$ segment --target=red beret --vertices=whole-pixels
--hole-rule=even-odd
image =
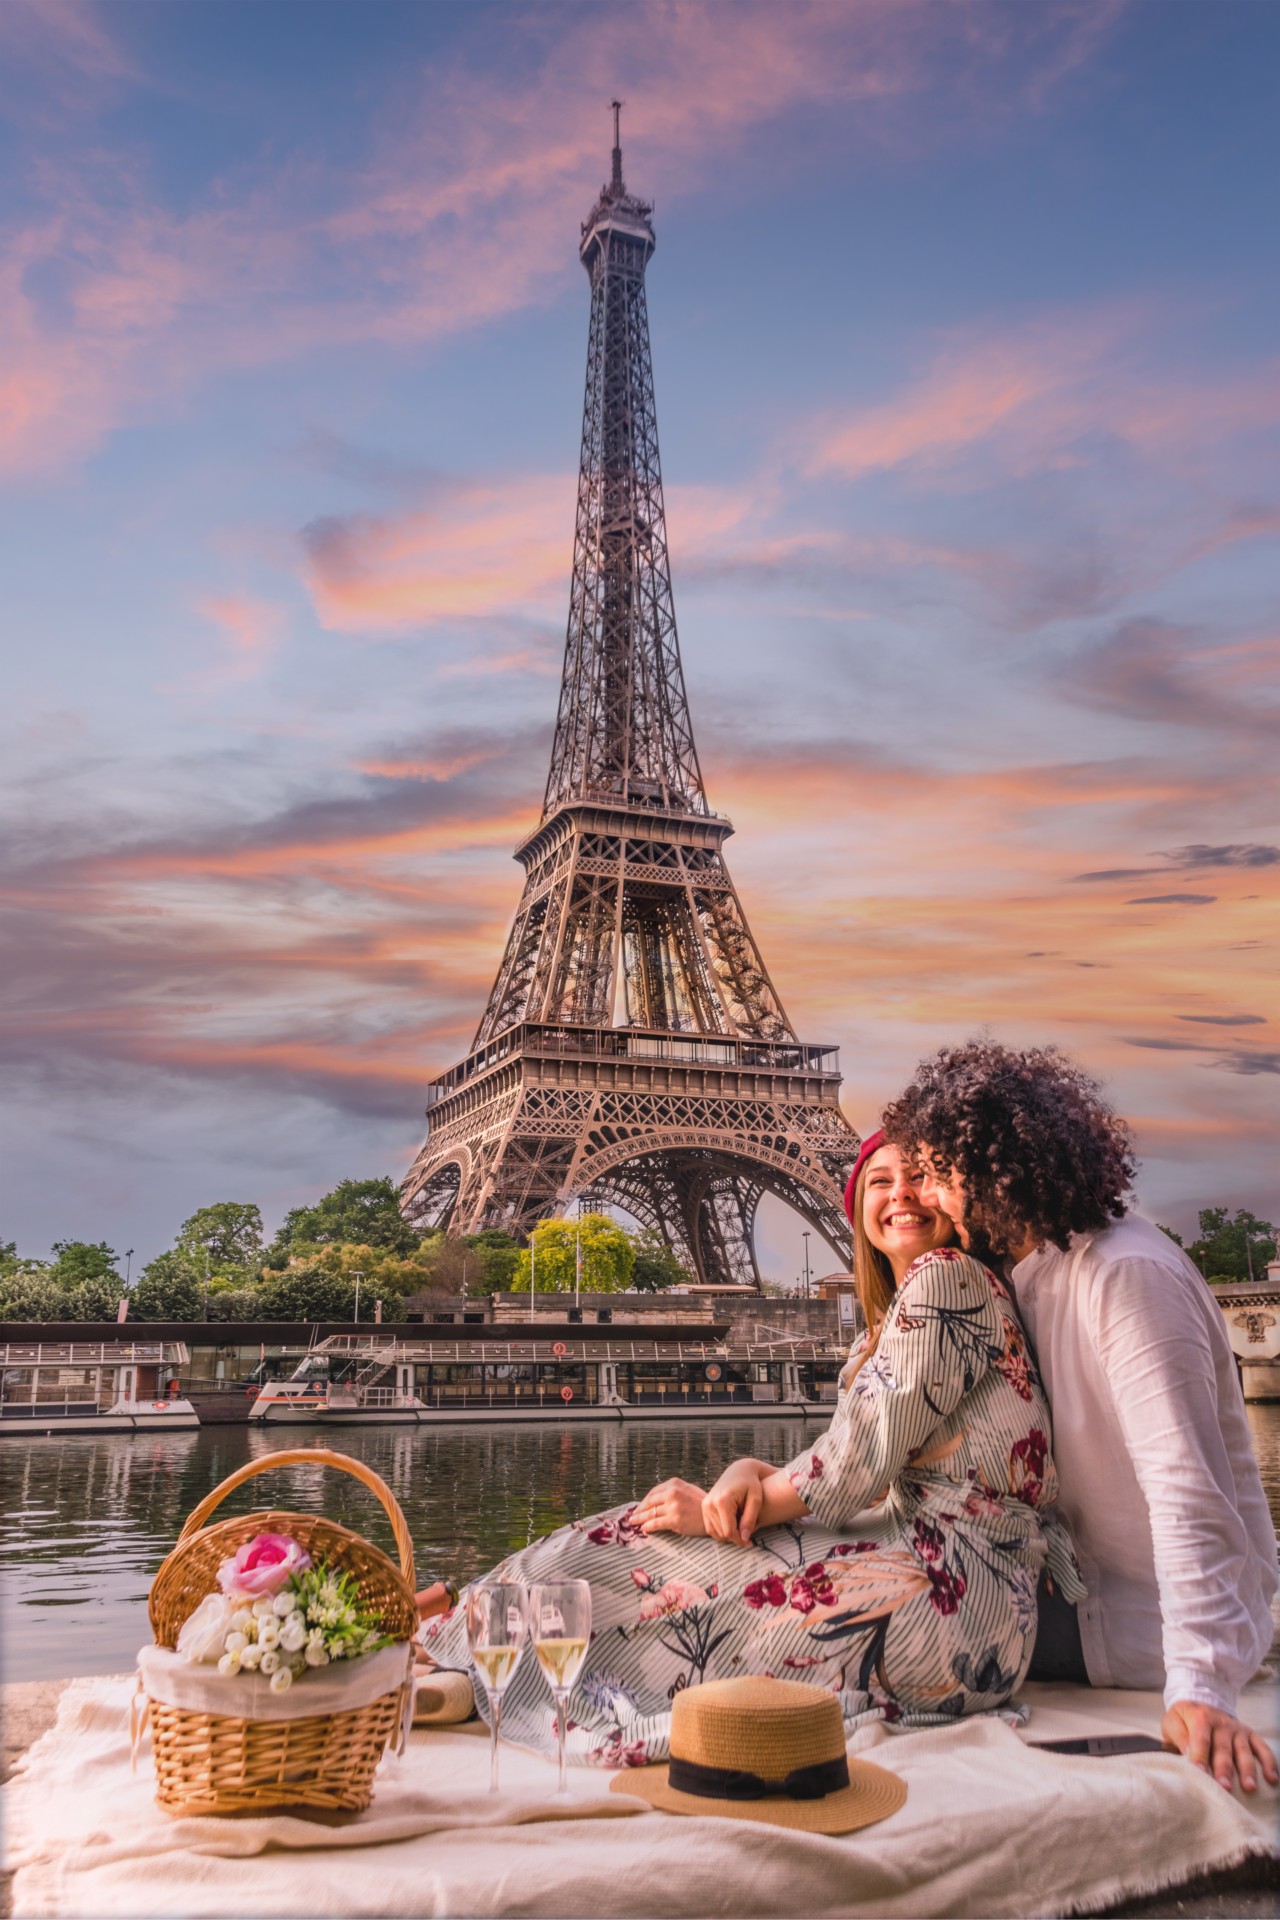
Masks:
[[[885,1142],[884,1129],[877,1129],[863,1140],[846,1186],[844,1198],[845,1211],[853,1225],[853,1212],[856,1183],[860,1172],[867,1161]]]

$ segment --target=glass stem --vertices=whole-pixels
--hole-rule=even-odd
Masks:
[[[502,1692],[490,1692],[489,1699],[491,1714],[491,1767],[489,1792],[494,1793],[498,1791],[499,1783],[499,1741],[502,1712]]]
[[[567,1782],[565,1753],[568,1692],[557,1691],[555,1696],[557,1708],[558,1774],[557,1792],[567,1793]]]

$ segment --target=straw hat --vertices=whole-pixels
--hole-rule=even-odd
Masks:
[[[672,1704],[670,1764],[620,1772],[611,1782],[611,1790],[638,1795],[663,1811],[756,1821],[813,1832],[843,1834],[887,1818],[905,1802],[907,1787],[899,1777],[870,1763],[846,1757],[843,1719],[836,1697],[816,1687],[761,1676],[710,1682],[680,1691]]]

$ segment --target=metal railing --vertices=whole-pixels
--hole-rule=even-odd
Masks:
[[[110,1365],[186,1365],[189,1361],[189,1350],[183,1342],[70,1341],[54,1343],[11,1342],[0,1345],[0,1366],[31,1367]]]
[[[615,1058],[734,1067],[749,1070],[801,1072],[839,1078],[839,1048],[798,1042],[767,1042],[713,1034],[583,1028],[522,1023],[501,1035],[431,1083],[427,1091],[428,1108],[447,1097],[477,1075],[519,1053],[571,1056],[589,1059]]]

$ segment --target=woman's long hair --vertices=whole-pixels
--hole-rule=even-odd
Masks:
[[[867,1330],[867,1340],[849,1376],[850,1381],[871,1356],[878,1345],[884,1322],[895,1293],[895,1281],[892,1268],[887,1256],[870,1241],[864,1225],[864,1199],[870,1161],[860,1171],[855,1187],[851,1212],[854,1251],[853,1266],[855,1289]]]

